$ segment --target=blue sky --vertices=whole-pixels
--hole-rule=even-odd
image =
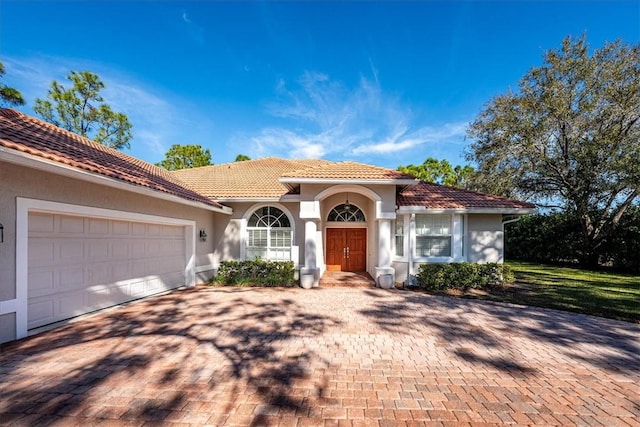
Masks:
[[[232,162],[237,154],[294,158],[320,157],[332,160],[351,160],[391,167],[423,161],[427,157],[444,158],[455,164],[464,163],[465,129],[491,98],[511,89],[530,68],[541,64],[544,51],[560,47],[563,37],[586,34],[592,49],[619,38],[630,44],[640,41],[640,1],[448,1],[367,2],[259,1],[222,2],[218,1],[3,1],[0,5],[0,57],[7,71],[3,82],[22,90],[29,104],[20,109],[31,115],[34,98],[44,97],[52,80],[63,81],[70,70],[88,70],[99,74],[106,84],[105,99],[115,109],[127,114],[134,126],[130,154],[151,162],[160,161],[171,144],[200,144],[212,151],[214,163]]]

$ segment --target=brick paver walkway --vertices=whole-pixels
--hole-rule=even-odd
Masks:
[[[484,424],[621,426],[640,425],[640,325],[554,311],[378,289],[226,289],[201,287],[154,298],[104,312],[53,331],[0,347],[0,424],[33,425],[159,425],[178,424],[307,426],[312,425],[479,425]]]

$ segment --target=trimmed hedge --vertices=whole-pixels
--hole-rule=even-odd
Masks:
[[[460,289],[498,287],[515,282],[515,278],[511,269],[508,265],[494,263],[480,264],[461,262],[463,263],[437,264],[422,264],[417,275],[417,281],[419,286],[424,289],[430,290]]]
[[[277,287],[282,286],[289,287],[294,286],[295,282],[294,277],[294,263],[291,261],[268,261],[257,259],[256,260],[236,261],[222,261],[217,274],[213,281],[224,285],[259,286]]]

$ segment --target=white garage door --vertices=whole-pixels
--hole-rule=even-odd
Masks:
[[[32,212],[28,218],[28,328],[31,329],[107,307],[158,293],[184,285],[186,260],[185,227],[181,226],[132,222],[127,221]]]

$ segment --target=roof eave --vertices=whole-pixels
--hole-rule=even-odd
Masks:
[[[77,179],[83,181],[106,186],[140,194],[181,204],[196,207],[214,212],[230,215],[234,212],[232,209],[226,206],[218,207],[187,199],[174,195],[144,187],[102,175],[86,171],[54,161],[8,148],[4,147],[0,147],[0,160],[10,163],[42,171]]]
[[[304,178],[282,177],[278,181],[286,185],[287,184],[345,184],[343,183],[366,185],[378,184],[387,185],[411,185],[416,184],[420,181],[413,179],[370,179],[348,178]]]
[[[436,214],[440,213],[463,214],[497,214],[520,215],[532,214],[536,212],[536,208],[501,208],[479,207],[444,208],[430,208],[423,206],[399,206],[397,210],[398,213],[427,213]]]
[[[285,194],[281,196],[267,197],[217,197],[213,199],[220,203],[231,203],[254,202],[295,202],[300,200],[300,196],[297,194]]]

